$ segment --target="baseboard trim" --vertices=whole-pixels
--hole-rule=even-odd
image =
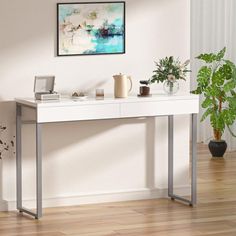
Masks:
[[[127,201],[136,200],[143,200],[148,199],[163,198],[167,197],[167,189],[140,189],[136,190],[123,191],[111,192],[106,192],[96,193],[82,194],[75,196],[62,196],[60,197],[43,199],[43,208],[54,207],[59,207],[79,205],[92,204],[100,203],[115,202]],[[16,200],[8,201],[4,200],[0,200],[0,211],[12,211],[16,209]],[[184,196],[189,195],[190,190],[190,186],[183,186],[175,188],[176,194]],[[33,199],[23,200],[23,205],[28,208],[35,208],[35,200]]]
[[[4,200],[0,200],[0,211],[8,211],[8,202]]]

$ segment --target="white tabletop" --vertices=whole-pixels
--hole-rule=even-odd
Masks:
[[[127,98],[115,98],[111,96],[106,97],[103,99],[97,99],[93,97],[88,97],[88,98],[84,100],[80,100],[67,97],[61,98],[60,100],[56,100],[44,101],[36,100],[33,98],[17,98],[15,99],[17,103],[22,104],[33,107],[47,107],[68,106],[76,106],[80,105],[99,104],[107,104],[134,103],[140,102],[163,101],[184,100],[198,100],[200,96],[196,95],[190,94],[184,93],[186,94],[167,95],[163,94],[153,95],[150,97],[146,97],[130,96]]]

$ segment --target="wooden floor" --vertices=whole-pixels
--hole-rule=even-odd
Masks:
[[[236,153],[228,153],[224,160],[211,160],[206,147],[201,145],[198,149],[198,206],[194,208],[189,207],[182,204],[165,199],[127,202],[59,208],[45,209],[43,219],[36,221],[29,217],[21,217],[16,212],[0,213],[0,236],[32,235],[49,236],[60,236],[64,235],[77,236],[139,236],[143,235],[154,236],[191,236],[205,235],[224,236],[236,236]]]

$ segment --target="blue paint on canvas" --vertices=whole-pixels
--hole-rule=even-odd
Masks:
[[[124,25],[124,3],[98,3],[96,4],[65,4],[60,6],[59,9],[60,35],[59,33],[60,41],[60,52],[62,55],[71,54],[95,54],[118,53],[124,53],[124,47],[125,34]]]
[[[66,17],[67,17],[73,14],[73,8],[70,6],[60,6],[59,9],[60,14],[59,15],[59,19],[60,23],[66,22],[65,21]]]
[[[113,35],[115,36],[110,36],[106,38],[101,37],[95,38],[97,39],[93,42],[96,44],[96,49],[95,53],[111,53],[122,52],[124,50],[124,46],[123,37],[118,35]]]

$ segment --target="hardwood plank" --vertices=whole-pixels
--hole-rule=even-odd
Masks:
[[[197,207],[192,208],[183,204],[166,199],[149,200],[99,204],[68,207],[52,208],[48,208],[44,210],[44,216],[41,220],[37,221],[27,216],[22,216],[16,212],[0,212],[0,235],[7,236],[74,236],[147,236],[200,236],[204,235],[217,236],[236,236],[236,152],[228,152],[224,160],[212,160],[206,146],[202,144],[198,146],[198,203]]]

